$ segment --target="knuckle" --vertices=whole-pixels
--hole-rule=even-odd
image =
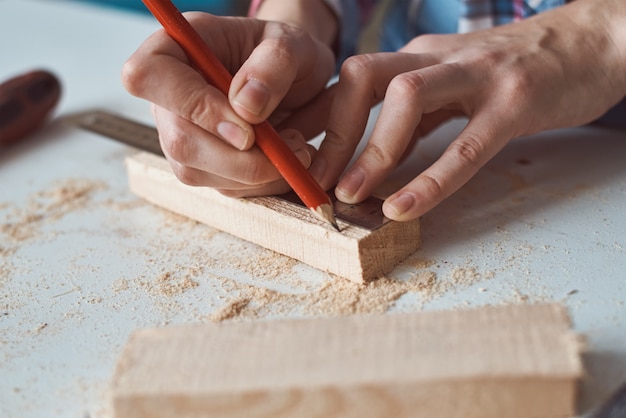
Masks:
[[[191,168],[176,164],[172,164],[172,170],[177,178],[184,184],[191,186],[201,186],[202,184],[200,177],[197,172],[197,171]]]
[[[437,35],[429,34],[425,34],[416,37],[411,40],[410,44],[415,47],[428,49],[437,43],[439,38]]]
[[[346,87],[347,85],[348,90],[352,89],[356,92],[360,92],[363,98],[370,101],[372,105],[378,102],[384,98],[384,89],[375,88],[379,83],[379,76],[374,69],[376,67],[375,56],[371,54],[362,54],[347,58],[342,65],[339,72],[338,85]]]
[[[160,136],[162,145],[168,155],[177,162],[183,164],[190,162],[193,154],[193,141],[180,129],[172,128],[164,132],[161,132]]]
[[[419,50],[417,51],[425,50],[429,50],[437,48],[441,45],[441,39],[443,35],[431,34],[424,34],[416,37],[411,40],[407,45],[412,50]]]
[[[534,78],[532,75],[525,71],[517,71],[509,75],[505,80],[505,84],[504,88],[507,93],[507,96],[516,99],[521,97],[525,97],[533,90]]]
[[[423,76],[423,75],[418,72],[413,72],[411,73],[403,73],[393,78],[388,87],[387,94],[399,99],[414,101],[416,96],[420,95],[420,93],[425,87],[427,82]]]
[[[422,182],[422,186],[425,194],[432,200],[438,202],[444,199],[446,195],[444,188],[442,184],[439,180],[432,176],[427,174],[421,174],[420,178]]]
[[[498,48],[482,48],[476,47],[475,51],[475,59],[485,64],[489,67],[492,68],[500,66],[505,62],[510,59],[508,53]]]
[[[339,132],[335,127],[329,125],[325,131],[325,135],[323,143],[325,147],[330,148],[338,152],[348,149],[350,148],[349,142],[345,140],[344,135]]]
[[[241,167],[243,167],[240,178],[237,180],[241,183],[248,186],[252,186],[264,183],[263,178],[263,162],[256,158],[251,158]]]
[[[370,76],[371,71],[370,71],[373,58],[372,54],[362,54],[349,57],[345,60],[340,69],[339,78],[346,80],[363,80],[364,76],[367,80]]]
[[[481,142],[481,141],[472,135],[467,135],[459,139],[450,145],[450,151],[453,158],[455,158],[461,165],[466,166],[476,167],[481,165],[482,157],[484,153],[484,147]]]
[[[122,68],[121,80],[124,87],[132,96],[140,96],[144,90],[148,77],[148,70],[141,64],[140,60],[135,59],[134,57],[130,57],[124,64]]]
[[[221,112],[215,101],[210,99],[206,91],[195,91],[186,96],[190,98],[182,103],[182,117],[192,122],[197,125],[202,126],[206,126],[206,121],[211,120],[219,119]]]
[[[364,153],[367,157],[369,161],[374,167],[381,168],[385,169],[391,167],[395,163],[395,159],[385,149],[374,143],[368,143],[368,144]]]
[[[296,53],[295,46],[299,44],[304,38],[304,33],[301,29],[285,24],[280,24],[280,36],[278,36],[266,39],[263,43],[263,47],[272,52],[276,59],[280,60],[282,62],[292,62],[295,58]]]

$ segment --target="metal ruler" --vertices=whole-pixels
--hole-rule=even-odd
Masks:
[[[164,156],[160,146],[158,133],[156,128],[101,110],[93,110],[68,116],[63,119],[73,125],[94,133],[107,137],[131,146],[157,155]]]
[[[94,110],[68,116],[64,120],[72,125],[126,144],[144,151],[163,156],[156,128],[129,119],[125,117],[101,110]],[[347,204],[339,201],[331,194],[337,218],[353,225],[370,230],[374,230],[390,221],[382,212],[382,200],[372,196],[360,204]],[[304,206],[298,197],[293,191],[276,197],[299,205]]]

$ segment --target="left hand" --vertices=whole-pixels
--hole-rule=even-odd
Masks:
[[[422,36],[414,39],[399,52],[355,56],[346,61],[341,70],[326,136],[311,170],[327,188],[335,182],[350,159],[364,131],[371,106],[384,98],[380,114],[366,148],[350,170],[341,179],[336,189],[337,198],[352,204],[363,200],[382,182],[417,138],[451,117],[461,114],[469,118],[467,126],[435,163],[385,201],[383,211],[387,217],[401,221],[414,219],[424,214],[457,190],[513,138],[549,129],[580,125],[598,118],[626,94],[626,43],[616,38],[614,30],[626,16],[622,0],[580,0],[520,22],[468,34]]]

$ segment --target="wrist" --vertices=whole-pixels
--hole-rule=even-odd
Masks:
[[[611,29],[613,41],[616,48],[621,56],[621,67],[626,79],[626,2],[621,1],[617,7],[621,8],[613,15],[613,19]]]
[[[603,66],[605,72],[610,79],[614,80],[615,88],[621,91],[622,96],[626,95],[626,2],[622,0],[586,0],[572,3],[580,7],[580,12],[576,15],[580,24],[586,32],[590,34],[600,32],[604,38],[604,43],[600,43],[601,58],[597,64]]]

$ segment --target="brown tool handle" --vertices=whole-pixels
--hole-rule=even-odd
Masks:
[[[0,84],[0,146],[14,142],[26,137],[41,127],[59,100],[61,93],[61,85],[57,77],[48,71],[37,70],[16,77]]]

